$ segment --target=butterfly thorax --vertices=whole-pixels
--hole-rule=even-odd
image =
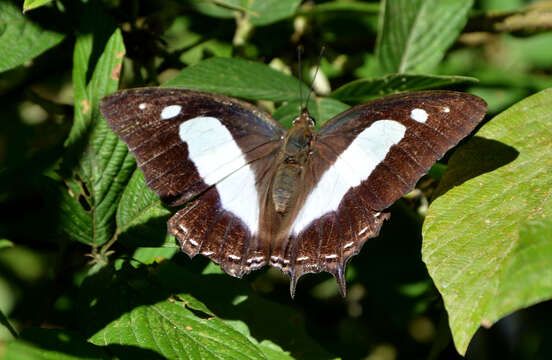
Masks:
[[[288,131],[279,154],[278,161],[278,165],[272,183],[272,194],[273,204],[276,211],[281,214],[285,213],[293,204],[295,200],[296,202],[298,189],[297,184],[300,184],[304,175],[305,166],[311,153],[311,148],[313,136],[314,121],[307,111],[303,111],[300,116],[294,120],[292,128]]]

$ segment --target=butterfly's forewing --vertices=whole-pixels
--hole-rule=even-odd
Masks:
[[[177,212],[169,222],[169,232],[177,237],[183,250],[192,257],[200,252],[223,266],[231,275],[240,276],[251,268],[263,265],[269,251],[268,245],[263,248],[256,237],[260,213],[259,206],[260,188],[267,182],[266,175],[273,162],[274,154],[279,148],[285,130],[267,114],[246,103],[220,95],[189,90],[160,88],[144,88],[118,92],[104,99],[101,106],[101,111],[110,126],[128,146],[145,176],[146,184],[170,205],[179,205],[192,201],[187,207]],[[254,261],[247,264],[247,258],[258,258]]]
[[[449,149],[470,133],[482,119],[486,111],[486,103],[474,95],[447,91],[427,91],[390,96],[356,106],[339,115],[324,125],[316,135],[305,181],[312,184],[312,188],[293,225],[285,247],[285,254],[279,254],[288,265],[282,269],[292,276],[292,294],[296,281],[303,273],[327,271],[335,275],[344,294],[345,286],[343,275],[347,259],[359,252],[366,239],[377,236],[382,223],[389,215],[381,212],[414,187],[417,181]]]

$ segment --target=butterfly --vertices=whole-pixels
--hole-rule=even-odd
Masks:
[[[181,208],[168,220],[168,232],[176,237],[182,250],[191,257],[201,254],[220,265],[225,272],[238,278],[268,264],[291,276],[290,291],[293,298],[298,279],[304,274],[325,271],[335,275],[342,296],[346,293],[345,268],[349,259],[358,253],[367,239],[378,236],[382,223],[390,217],[387,208],[403,195],[413,189],[417,181],[448,150],[469,134],[484,117],[487,107],[483,100],[473,95],[450,91],[425,91],[392,95],[355,106],[326,122],[318,131],[314,130],[315,121],[305,108],[293,122],[291,129],[286,130],[266,112],[241,100],[213,93],[173,88],[137,88],[118,92],[102,99],[101,112],[111,128],[127,145],[145,176],[146,183],[166,204]]]

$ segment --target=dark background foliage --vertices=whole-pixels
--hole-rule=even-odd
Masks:
[[[0,305],[0,355],[10,359],[182,358],[355,359],[461,359],[462,344],[455,332],[456,348],[447,315],[440,283],[422,260],[422,226],[427,209],[449,160],[450,154],[419,182],[417,190],[395,203],[378,239],[371,239],[347,267],[348,297],[340,298],[334,279],[327,274],[308,275],[300,280],[295,300],[290,298],[288,279],[275,270],[264,268],[240,280],[231,278],[203,258],[190,259],[175,248],[174,239],[166,237],[165,221],[171,213],[144,187],[143,180],[126,148],[107,128],[98,111],[98,100],[120,88],[167,85],[219,92],[247,99],[266,109],[287,126],[298,110],[297,45],[303,45],[302,78],[309,84],[323,43],[325,48],[310,110],[322,122],[351,105],[390,93],[429,88],[448,88],[478,94],[489,103],[488,121],[522,99],[552,86],[552,3],[513,0],[441,1],[422,0],[354,1],[206,1],[186,0],[24,1],[0,0]],[[547,359],[552,357],[552,308],[549,300],[482,325],[473,338],[465,356],[469,359]],[[497,149],[503,156],[477,168],[468,179],[515,161],[521,150],[479,138],[460,155],[473,160],[482,149]],[[445,177],[439,194],[464,181],[465,176]],[[552,232],[548,222],[533,238],[549,242]],[[534,276],[542,275],[543,288],[550,287],[550,272],[533,272]],[[537,303],[533,300],[516,302],[515,310]],[[540,289],[538,300],[548,300],[551,293]],[[505,114],[504,121],[516,121],[516,117]],[[418,37],[408,38],[409,31],[418,31]],[[496,319],[512,312],[499,310]]]

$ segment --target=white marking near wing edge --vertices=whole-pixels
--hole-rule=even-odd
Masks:
[[[165,107],[161,112],[161,118],[165,120],[176,117],[181,111],[182,107],[179,105],[172,105]]]
[[[428,118],[428,114],[425,110],[417,108],[411,111],[410,117],[414,120],[421,123],[425,123],[426,122]]]
[[[379,120],[361,132],[357,136],[338,158],[333,165],[328,168],[307,198],[292,226],[292,231],[296,235],[306,228],[311,222],[327,213],[337,210],[342,198],[350,189],[359,185],[362,181],[366,180],[379,163],[384,160],[391,147],[401,141],[407,128],[395,120]]]
[[[215,185],[221,200],[222,207],[237,216],[248,226],[251,233],[256,234],[258,230],[259,216],[259,206],[258,195],[255,184],[255,177],[252,169],[246,162],[244,154],[235,142],[231,133],[219,120],[213,117],[197,117],[183,122],[179,128],[179,135],[182,141],[187,142],[189,157],[196,167],[204,182],[209,185]]]
[[[263,260],[264,260],[264,256],[259,256],[255,257],[247,259],[247,264],[249,264],[255,262],[259,262]]]

